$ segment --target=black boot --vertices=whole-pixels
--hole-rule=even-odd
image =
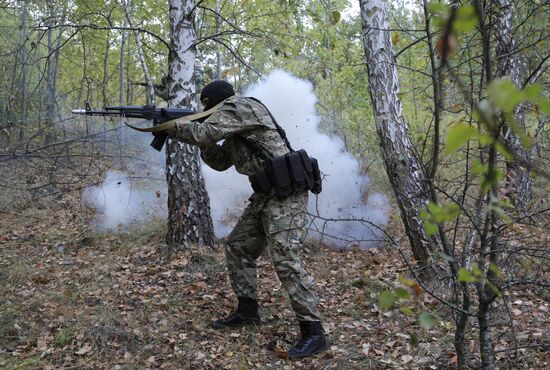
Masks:
[[[301,358],[313,355],[325,351],[328,347],[323,328],[319,321],[300,321],[301,338],[295,346],[288,351],[288,358]]]
[[[212,322],[212,327],[215,329],[222,329],[228,327],[239,327],[249,325],[259,325],[261,322],[260,317],[258,311],[258,302],[253,299],[245,297],[238,297],[238,306],[237,310],[228,316],[224,318],[219,319]]]

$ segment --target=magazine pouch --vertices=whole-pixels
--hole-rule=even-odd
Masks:
[[[302,159],[300,152],[293,152],[286,155],[289,172],[291,176],[293,189],[295,193],[297,193],[308,189],[307,175]]]
[[[287,156],[282,156],[274,157],[270,159],[271,165],[271,172],[268,165],[264,170],[267,175],[271,179],[275,189],[276,193],[278,199],[285,199],[289,197],[294,191],[292,182],[287,163]]]

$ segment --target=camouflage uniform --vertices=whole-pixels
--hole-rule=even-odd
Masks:
[[[288,293],[294,310],[299,321],[319,321],[318,298],[314,290],[314,279],[303,269],[298,253],[306,235],[308,193],[305,191],[280,201],[272,195],[254,194],[236,226],[229,236],[226,248],[226,258],[232,286],[237,296],[257,299],[257,281],[256,260],[264,251],[266,247],[270,248],[273,264],[280,280]],[[234,96],[227,100],[220,110],[213,114],[202,123],[178,124],[171,136],[178,140],[201,147],[201,157],[211,167],[219,171],[225,170],[234,165],[238,172],[247,176],[251,176],[263,168],[264,161],[254,150],[260,147],[266,154],[275,156],[284,155],[289,151],[274,124],[267,109],[261,104],[249,98]],[[224,139],[222,146],[216,143]],[[255,143],[253,148],[248,141]]]

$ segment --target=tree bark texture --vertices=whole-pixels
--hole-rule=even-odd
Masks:
[[[222,78],[222,58],[221,47],[219,43],[216,43],[216,78],[219,80],[223,79]],[[215,1],[216,23],[216,34],[220,34],[221,25],[221,21],[220,12],[221,12],[219,0]]]
[[[479,327],[480,355],[481,353],[482,366],[480,367],[484,370],[491,370],[495,369],[495,359],[494,354],[492,333],[491,326],[491,303],[484,302],[479,305],[478,319]]]
[[[19,131],[19,142],[23,141],[27,117],[27,50],[28,28],[27,16],[28,16],[28,4],[27,0],[23,1],[23,7],[21,15],[21,62],[21,67],[20,90],[21,98],[20,102],[21,106],[21,117]]]
[[[495,24],[496,48],[497,74],[500,77],[508,76],[518,88],[522,88],[521,71],[521,61],[516,50],[516,44],[513,36],[514,32],[513,17],[513,4],[511,0],[495,0],[496,11]],[[508,161],[506,165],[506,192],[511,199],[519,209],[524,209],[532,198],[532,185],[530,173],[530,169],[521,165],[516,161]],[[505,140],[509,147],[529,164],[531,162],[530,153],[523,148],[518,137],[510,127],[506,127],[504,131]],[[525,115],[524,108],[521,103],[515,110],[515,118],[520,130],[525,131]]]
[[[419,214],[421,210],[426,208],[430,198],[428,180],[416,155],[409,137],[407,125],[403,118],[402,105],[398,97],[399,89],[398,75],[394,56],[391,47],[387,7],[386,0],[360,0],[361,10],[362,34],[369,80],[369,92],[373,106],[376,128],[387,174],[392,185],[415,259],[421,263],[427,262],[430,256],[430,251],[441,247],[438,239],[429,237],[425,231]]]
[[[167,146],[167,169],[169,218],[168,223],[167,243],[172,246],[179,247],[186,247],[190,241],[202,245],[215,246],[214,230],[210,212],[209,199],[200,167],[200,160],[199,151],[197,147],[178,142],[170,142]],[[169,76],[168,80],[169,92],[168,106],[173,107],[196,109],[194,65],[195,61],[195,44],[194,16],[195,0],[170,0],[170,6],[171,48],[169,58]]]
[[[48,127],[45,140],[46,144],[54,142],[56,138],[56,135],[54,131],[55,109],[55,98],[56,94],[55,87],[56,85],[54,81],[55,75],[55,67],[56,69],[54,54],[53,31],[53,24],[49,23],[50,28],[47,31],[47,48],[48,52],[46,72],[46,96],[47,118],[47,122],[46,126]],[[50,14],[54,15],[53,9]]]

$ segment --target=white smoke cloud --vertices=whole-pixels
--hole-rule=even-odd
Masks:
[[[310,230],[310,237],[321,238],[320,231],[324,234],[323,241],[336,247],[345,248],[355,244],[363,248],[375,245],[380,235],[375,228],[363,222],[355,221],[325,221],[329,219],[344,219],[365,220],[379,226],[383,225],[387,222],[388,206],[387,198],[381,193],[373,193],[366,200],[364,197],[369,187],[369,178],[360,174],[358,161],[346,151],[342,139],[329,137],[319,131],[320,120],[315,109],[316,100],[311,83],[294,77],[284,71],[276,70],[261,82],[246,89],[243,95],[256,97],[266,105],[286,132],[291,144],[295,150],[304,149],[312,156],[318,159],[320,168],[325,176],[322,193],[317,197],[310,195],[309,212],[322,218],[314,217]],[[223,173],[215,171],[204,165],[203,170],[207,189],[210,196],[212,211],[217,237],[225,236],[232,228],[227,222],[235,211],[243,208],[246,200],[252,192],[247,177],[238,174],[233,168]]]
[[[294,77],[284,71],[276,70],[261,82],[246,89],[243,96],[253,96],[261,100],[270,110],[284,129],[294,149],[304,149],[318,160],[321,171],[325,175],[322,192],[318,197],[310,195],[309,212],[314,215],[310,229],[310,238],[320,239],[322,233],[324,242],[338,248],[346,248],[356,244],[363,248],[375,245],[380,233],[370,225],[357,221],[326,221],[337,219],[365,220],[382,227],[387,221],[388,199],[382,193],[369,193],[369,178],[361,175],[358,161],[345,151],[343,141],[336,137],[332,138],[319,131],[320,119],[315,110],[316,99],[311,83]],[[149,147],[150,136],[126,131],[124,141],[138,145],[143,165],[136,165],[136,161],[132,159],[133,168],[128,168],[125,173],[109,171],[102,186],[88,188],[84,193],[85,198],[99,213],[94,225],[98,231],[115,230],[134,222],[147,221],[154,217],[166,217],[166,185],[163,172],[165,160],[163,152],[159,153]],[[252,190],[246,177],[237,173],[233,167],[227,171],[217,172],[203,164],[202,168],[210,200],[216,235],[222,237],[228,235],[245,206]],[[140,179],[133,179],[127,173],[137,174]]]
[[[151,187],[153,181],[148,181],[137,186],[126,174],[114,171],[109,171],[102,185],[88,188],[84,191],[84,197],[89,204],[93,206],[98,213],[98,216],[94,221],[92,225],[96,231],[105,231],[120,230],[124,227],[136,222],[144,222],[156,217],[160,217],[166,215],[166,184],[161,182],[157,185],[157,190]]]

